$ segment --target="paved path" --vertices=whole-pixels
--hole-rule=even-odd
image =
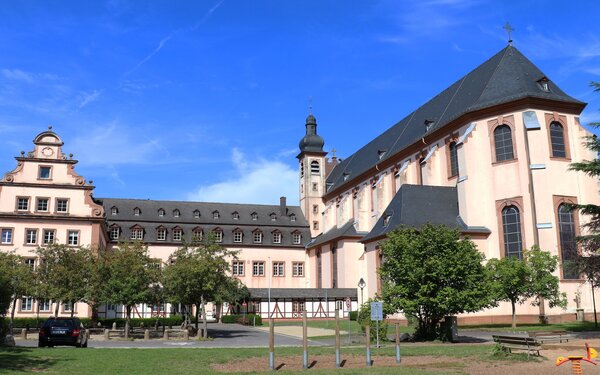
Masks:
[[[176,348],[180,347],[193,348],[220,348],[229,347],[233,348],[264,347],[268,347],[268,331],[255,327],[251,327],[234,324],[208,324],[208,328],[209,336],[214,340],[204,341],[199,341],[192,338],[186,341],[182,340],[169,340],[155,339],[147,341],[141,340],[130,341],[112,340],[97,340],[91,339],[89,342],[89,347],[94,348]],[[275,338],[275,344],[278,346],[301,346],[303,340],[289,335],[276,333]],[[36,339],[22,340],[16,339],[17,346],[35,347],[37,346],[37,337],[34,333],[29,336]],[[310,340],[309,345],[315,346],[324,345],[316,341]]]
[[[275,325],[275,334],[287,335],[301,339],[303,338],[302,326],[281,326]],[[335,336],[335,329],[318,328],[312,327],[307,327],[307,333],[308,337],[327,336]],[[268,332],[269,328],[268,326],[263,326],[255,328]],[[347,331],[339,331],[341,336],[347,335]]]

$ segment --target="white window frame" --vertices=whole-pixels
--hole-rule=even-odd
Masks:
[[[263,233],[260,231],[256,231],[254,232],[253,233],[253,243],[262,243],[263,237]]]
[[[292,276],[297,277],[303,277],[304,275],[304,262],[293,262],[292,265]]]
[[[76,230],[68,230],[67,233],[67,237],[68,245],[71,246],[77,246],[79,245],[79,241],[80,231]]]
[[[1,243],[4,244],[12,244],[13,242],[13,229],[11,228],[2,228],[1,231]]]
[[[285,275],[285,262],[281,261],[274,261],[272,267],[272,275],[275,277],[284,277]]]
[[[56,199],[56,212],[59,213],[68,213],[68,209],[69,201],[68,199],[62,199],[58,198],[60,199]],[[61,210],[61,203],[64,203],[64,210]]]
[[[172,232],[173,240],[174,241],[182,241],[183,233],[182,229],[173,229],[173,234]]]
[[[224,242],[223,241],[223,231],[221,230],[217,230],[219,231],[213,231],[215,238],[215,242],[220,243]]]
[[[47,311],[51,311],[52,303],[52,301],[48,299],[40,299],[42,300],[38,300],[38,304],[40,312],[42,311],[46,312]]]
[[[33,311],[33,301],[34,301],[33,297],[22,296],[21,298],[20,311]]]
[[[39,212],[47,212],[49,211],[50,203],[50,199],[48,198],[37,198],[36,203],[36,211]],[[43,202],[45,202],[45,209],[40,209],[40,204]]]
[[[256,277],[260,277],[264,276],[264,272],[265,262],[263,261],[254,261],[253,264],[253,276]]]
[[[166,241],[167,235],[167,230],[164,228],[161,228],[157,229],[157,240],[160,241]]]
[[[56,242],[56,230],[52,229],[44,229],[43,232],[43,244],[52,244]]]
[[[135,228],[131,230],[131,234],[130,239],[133,240],[143,240],[143,234],[144,230],[140,228]]]
[[[120,232],[120,227],[111,227],[110,230],[110,238],[111,240],[115,240],[119,238]]]
[[[34,271],[36,267],[36,262],[35,258],[26,258],[24,261],[24,262],[30,269],[30,270]]]
[[[245,267],[244,261],[240,260],[234,260],[232,263],[232,272],[233,276],[244,276],[244,265]]]
[[[272,240],[274,244],[281,244],[282,242],[282,233],[280,232],[273,232],[272,235]]]
[[[302,236],[301,233],[293,233],[292,238],[293,236],[293,244],[298,245],[296,244],[301,244],[302,240]]]
[[[17,211],[29,211],[29,204],[30,198],[28,197],[17,197]],[[24,202],[24,208],[21,207],[21,203]]]

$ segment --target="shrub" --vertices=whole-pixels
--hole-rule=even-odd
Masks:
[[[358,316],[358,311],[350,311],[349,314],[349,319],[352,321],[356,321]]]
[[[245,315],[233,314],[230,315],[225,315],[221,316],[221,323],[227,324],[236,323],[246,325],[252,325],[254,321],[254,325],[262,325],[262,319],[259,315],[255,314],[247,314]]]
[[[370,326],[370,337],[372,342],[376,340],[377,336],[377,324],[375,321],[371,321],[371,312],[370,303],[374,301],[370,299],[362,305],[359,311],[357,319],[363,333],[366,331],[366,325],[369,324]],[[385,321],[379,321],[379,341],[387,341],[387,337],[388,325]]]

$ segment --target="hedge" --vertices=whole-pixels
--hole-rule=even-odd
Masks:
[[[98,327],[98,323],[103,327],[111,328],[114,322],[117,322],[117,327],[123,328],[125,325],[126,318],[117,318],[107,319],[103,318],[97,319],[94,324],[91,318],[79,318],[80,320],[86,328],[94,327]],[[47,317],[40,317],[38,318],[15,318],[13,322],[13,328],[37,328],[46,321]],[[182,324],[183,320],[182,316],[177,315],[172,317],[158,318],[159,324],[161,326],[177,326]],[[140,327],[142,323],[146,327],[153,327],[156,323],[157,318],[132,318],[130,321],[132,327]],[[5,326],[9,324],[9,318],[5,318],[4,322]]]
[[[259,315],[253,314],[247,314],[243,315],[237,314],[233,314],[229,315],[225,315],[221,316],[221,322],[226,324],[231,323],[236,323],[246,325],[251,325],[253,324],[258,325],[262,325],[262,319]]]

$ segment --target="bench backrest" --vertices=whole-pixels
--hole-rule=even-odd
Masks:
[[[541,345],[535,338],[524,336],[506,336],[494,335],[493,340],[498,343],[511,344],[526,345],[533,346],[537,346]]]

